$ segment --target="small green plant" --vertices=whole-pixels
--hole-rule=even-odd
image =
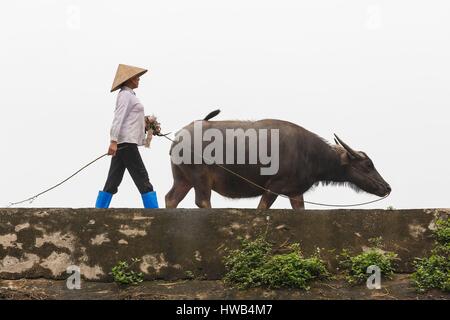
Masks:
[[[383,243],[383,239],[380,235],[380,237],[372,238],[368,239],[369,244],[374,248],[382,249],[384,247]]]
[[[231,251],[225,258],[225,266],[228,271],[224,279],[227,284],[232,284],[241,289],[252,287],[256,287],[262,285],[262,281],[260,273],[260,268],[268,259],[272,247],[263,237],[259,237],[255,240],[251,241],[244,239],[241,243],[241,249]]]
[[[141,261],[139,260],[141,259],[133,258],[131,264],[125,261],[120,261],[112,268],[111,273],[113,277],[115,282],[120,284],[127,285],[136,285],[143,282],[143,275],[140,271],[139,273],[132,270],[133,265]]]
[[[440,246],[448,246],[450,243],[450,219],[438,219],[436,223],[436,229],[434,233],[436,237],[437,244]]]
[[[270,288],[275,288],[290,287],[308,290],[310,289],[309,283],[313,280],[318,279],[324,279],[330,276],[324,263],[320,258],[319,253],[309,258],[304,258],[298,244],[291,245],[292,252],[285,254],[281,254],[273,256],[267,261],[262,270],[262,282]]]
[[[439,219],[436,223],[436,229],[434,232],[436,239],[435,245],[428,258],[416,259],[414,264],[415,268],[415,271],[412,276],[413,283],[419,292],[424,292],[432,288],[439,289],[443,291],[450,292],[450,219]]]
[[[395,269],[395,261],[399,259],[395,253],[381,250],[383,246],[381,237],[376,238],[368,239],[371,246],[365,251],[359,254],[355,255],[348,250],[344,249],[338,257],[339,263],[346,274],[346,280],[353,285],[364,283],[368,279],[367,268],[374,265],[380,268],[382,278],[391,279]]]
[[[228,271],[224,279],[226,283],[242,289],[262,286],[272,288],[296,288],[309,290],[309,283],[316,279],[326,279],[329,275],[325,264],[320,258],[319,253],[309,258],[305,258],[301,252],[299,244],[294,244],[289,247],[289,252],[282,254],[272,254],[273,249],[271,244],[266,241],[263,237],[259,237],[255,241],[243,240],[241,249],[231,251],[225,258],[225,265]]]
[[[188,270],[185,272],[186,277],[189,279],[194,279],[195,277],[194,273],[192,271]]]
[[[385,209],[388,210],[392,211],[395,210],[394,206],[389,206]]]

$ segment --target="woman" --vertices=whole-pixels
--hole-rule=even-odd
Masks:
[[[126,168],[130,174],[142,197],[143,203],[145,208],[158,208],[157,197],[152,185],[149,180],[148,174],[137,147],[144,144],[145,136],[145,119],[144,108],[135,94],[134,89],[138,88],[139,84],[140,76],[147,72],[147,70],[131,66],[119,64],[111,91],[112,92],[120,88],[117,98],[114,118],[110,132],[110,143],[108,154],[112,156],[109,172],[103,191],[99,191],[96,203],[96,208],[108,208],[113,195],[117,192]]]

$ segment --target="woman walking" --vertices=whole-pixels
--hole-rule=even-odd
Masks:
[[[126,168],[127,169],[140,193],[145,208],[158,208],[158,204],[156,194],[149,180],[148,174],[137,147],[145,144],[145,117],[144,108],[135,94],[134,89],[138,88],[140,77],[148,70],[121,64],[118,67],[111,91],[112,92],[120,89],[117,98],[114,118],[110,132],[110,143],[108,154],[112,156],[110,167],[106,183],[102,191],[99,191],[96,203],[96,208],[108,208],[110,204],[112,197],[117,192]]]

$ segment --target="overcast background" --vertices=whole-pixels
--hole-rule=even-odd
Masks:
[[[369,154],[378,170],[394,189],[389,199],[366,207],[396,208],[449,207],[450,154],[449,150],[450,58],[450,0],[414,1],[410,0],[370,1],[363,0],[291,1],[210,1],[111,1],[21,0],[4,2],[0,12],[0,81],[1,103],[0,130],[0,206],[29,197],[58,182],[106,151],[117,93],[109,93],[117,65],[123,63],[151,69],[142,79],[137,94],[145,106],[146,114],[155,114],[162,123],[164,132],[175,131],[219,106],[222,112],[217,119],[255,120],[265,118],[285,119],[303,126],[330,141],[334,132],[353,147]],[[93,207],[98,191],[103,187],[111,158],[104,158],[65,184],[25,206],[42,207]],[[172,183],[168,140],[155,138],[150,149],[140,149],[161,206]],[[346,188],[320,187],[306,194],[306,200],[330,203],[353,203],[376,199],[373,195],[358,193]],[[142,207],[140,195],[127,172],[124,180],[112,202],[112,207]],[[230,200],[213,193],[212,207],[256,207],[259,199]],[[195,207],[193,189],[179,206]],[[288,199],[277,199],[273,208],[290,208]]]

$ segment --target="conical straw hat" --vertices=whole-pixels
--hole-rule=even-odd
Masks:
[[[132,66],[121,64],[119,64],[112,87],[111,92],[115,91],[116,90],[121,87],[122,84],[128,80],[136,76],[140,76],[147,72],[148,70]]]

